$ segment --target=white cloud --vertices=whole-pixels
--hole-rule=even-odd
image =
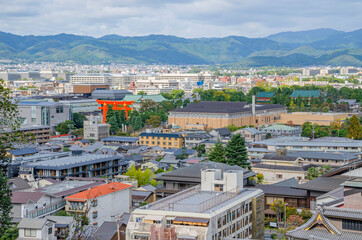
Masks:
[[[113,0],[14,0],[10,1],[0,0],[0,30],[17,34],[28,35],[28,34],[41,35],[64,33],[69,33],[96,36],[97,37],[108,34],[116,34],[129,36],[155,34],[163,34],[187,37],[220,37],[230,35],[239,35],[251,37],[263,37],[270,34],[285,31],[293,31],[320,28],[331,28],[348,31],[361,28],[362,18],[362,2],[358,0],[259,0],[124,0],[117,1]]]

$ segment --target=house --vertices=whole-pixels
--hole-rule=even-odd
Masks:
[[[166,156],[159,161],[160,167],[166,170],[170,169],[171,167],[175,168],[179,168],[181,165],[181,161],[180,159],[176,159],[175,155],[164,155]]]
[[[87,139],[83,139],[85,140],[78,140],[74,142],[74,145],[79,145],[77,146],[85,147],[90,144],[91,144],[91,141]]]
[[[34,240],[55,240],[57,239],[54,234],[55,230],[55,222],[51,220],[45,219],[29,219],[25,218],[20,221],[20,222],[17,227],[19,230],[19,237],[16,239],[21,240],[25,239]]]
[[[106,240],[126,240],[126,228],[129,220],[130,214],[126,213],[121,216],[118,222],[114,222],[106,221],[97,229],[93,236],[93,239]],[[119,230],[117,232],[117,225],[119,226]]]
[[[349,109],[352,112],[359,112],[360,110],[360,103],[358,103],[356,99],[342,99],[338,100],[339,105],[341,103],[348,103]]]
[[[69,216],[48,216],[45,218],[56,223],[54,223],[54,233],[55,239],[62,240],[60,239],[71,240],[77,224],[73,217]]]
[[[305,190],[307,191],[307,208],[314,210],[317,208],[317,198],[329,192],[338,188],[346,181],[352,178],[360,177],[362,168],[362,160],[344,165],[333,170],[317,178],[297,186],[294,186],[293,188]]]
[[[104,138],[101,141],[106,145],[113,144],[115,143],[121,145],[138,145],[138,138],[136,137],[131,137],[115,136],[112,136]]]
[[[157,161],[148,161],[150,162],[143,163],[141,166],[141,170],[143,171],[147,169],[149,169],[154,172],[158,170],[160,166],[160,163]]]
[[[266,149],[268,148],[263,148],[251,147],[253,148],[248,148],[247,150],[248,154],[248,158],[251,160],[255,159],[259,159],[263,157],[266,154],[273,153],[273,151]]]
[[[222,128],[218,128],[214,129],[209,133],[217,139],[225,138],[226,137],[230,137],[232,132],[227,128],[226,127]]]
[[[156,201],[156,197],[155,193],[151,191],[137,190],[132,190],[132,208],[133,210],[144,205],[144,204],[148,204],[153,202]]]
[[[22,157],[30,156],[35,154],[39,152],[39,150],[35,148],[20,148],[22,149],[7,150],[8,156],[14,160],[15,158]]]
[[[245,140],[246,141],[250,142],[259,141],[263,139],[263,135],[265,135],[260,131],[254,128],[242,128],[237,130],[233,132],[232,131],[232,135],[238,134],[240,133],[241,135]]]
[[[253,165],[253,171],[260,173],[264,175],[264,179],[268,184],[274,183],[288,179],[295,177],[299,182],[305,180],[307,171],[310,167],[315,167],[315,165],[310,164],[305,164],[307,165],[302,164],[302,159],[298,155],[288,156],[286,153],[288,152],[284,149],[277,149],[277,152],[274,154],[268,154],[264,155],[261,159],[261,163]]]
[[[216,168],[225,170],[223,171],[232,170],[242,170],[244,178],[244,185],[249,185],[253,184],[249,179],[249,177],[255,176],[255,173],[242,168],[238,166],[231,166],[227,164],[218,163],[210,161],[204,161],[197,163],[186,167],[180,168],[171,172],[167,172],[155,178],[158,181],[164,182],[162,188],[156,189],[156,193],[157,197],[165,197],[169,196],[173,194],[200,184],[201,180],[201,170],[208,168]]]
[[[11,190],[14,191],[18,191],[28,189],[32,188],[31,187],[31,186],[28,182],[23,179],[19,177],[17,177],[8,180],[8,185],[10,185]]]
[[[192,133],[188,134],[184,137],[185,139],[185,146],[188,148],[192,148],[196,147],[203,141],[213,138],[212,134],[201,132],[199,133]]]
[[[275,92],[258,92],[256,96],[256,103],[259,104],[269,104],[271,103],[271,99],[275,94]]]
[[[328,239],[332,240],[353,239],[362,239],[362,205],[360,204],[362,200],[362,180],[359,176],[359,178],[350,179],[341,184],[343,188],[343,198],[339,205],[331,206],[324,205],[318,206],[312,217],[305,223],[301,226],[293,230],[287,232],[287,237],[292,240],[309,239]]]
[[[113,182],[103,185],[97,186],[85,191],[66,197],[66,203],[65,210],[70,213],[79,213],[86,214],[89,220],[91,225],[99,226],[105,221],[113,221],[123,214],[131,211],[131,190],[132,185],[117,182]]]
[[[274,124],[269,126],[263,127],[262,127],[258,130],[261,132],[265,135],[269,133],[272,138],[283,136],[296,137],[301,137],[302,129],[301,127],[293,127],[285,125],[279,124]]]

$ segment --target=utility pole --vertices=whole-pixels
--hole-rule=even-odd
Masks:
[[[289,203],[285,203],[284,206],[284,227],[286,230],[286,208],[288,204]]]

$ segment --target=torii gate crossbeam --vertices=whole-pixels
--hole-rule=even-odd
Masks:
[[[103,106],[97,108],[103,110],[103,123],[106,123],[106,117],[108,109],[108,105],[113,105],[112,109],[115,110],[124,110],[126,114],[126,119],[128,119],[128,111],[130,111],[134,109],[128,106],[131,105],[135,102],[133,101],[121,101],[103,100],[96,100],[98,104],[102,105]]]

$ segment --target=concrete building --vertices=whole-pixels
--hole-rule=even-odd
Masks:
[[[321,70],[320,69],[304,68],[302,71],[302,75],[305,76],[314,76],[320,74]]]
[[[358,73],[358,69],[357,68],[349,67],[342,67],[340,70],[340,75],[345,75],[354,74]]]
[[[97,154],[87,155],[85,154],[81,156],[72,156],[49,160],[45,160],[40,162],[28,163],[24,163],[21,167],[21,171],[27,171],[31,173],[35,178],[49,178],[63,180],[67,177],[90,177],[113,176],[120,174],[122,174],[126,172],[129,160],[129,158],[118,155],[111,155]]]
[[[139,144],[141,145],[154,146],[158,146],[165,149],[176,148],[181,148],[184,144],[184,139],[181,134],[171,133],[170,134],[166,133],[150,133],[144,132],[139,135]]]
[[[104,89],[109,90],[109,84],[98,83],[76,83],[78,84],[73,84],[73,93],[83,94],[90,95],[94,90],[99,89]]]
[[[49,126],[54,128],[60,123],[70,119],[70,111],[69,106],[56,102],[32,102],[24,101],[18,103],[19,114],[22,121],[22,126],[38,126],[42,125]]]
[[[127,228],[126,235],[127,239],[157,239],[161,240],[166,239],[174,240],[178,239],[209,240],[218,240],[230,238],[251,239],[264,239],[264,199],[263,192],[258,189],[247,189],[243,187],[243,172],[230,170],[225,172],[220,169],[206,169],[201,172],[201,184],[145,206],[137,209],[132,213]]]
[[[259,125],[276,123],[282,113],[286,113],[286,107],[278,104],[251,105],[245,102],[217,102],[212,101],[208,102],[189,103],[186,107],[177,109],[170,112],[168,119],[168,123],[174,125],[178,125],[185,129],[202,129],[202,130],[225,127],[230,125],[234,125],[239,127],[247,125]]]
[[[70,100],[62,100],[58,102],[68,107],[70,111],[71,117],[73,113],[77,113],[90,114],[97,112],[99,113],[102,111],[97,108],[100,106],[94,99],[81,99],[77,100],[74,99]]]
[[[99,120],[95,117],[90,117],[90,119],[85,121],[84,122],[84,139],[92,139],[98,141],[104,138],[110,137],[109,136],[109,134],[110,124],[104,124],[98,121]]]
[[[322,152],[349,152],[360,153],[362,150],[362,140],[354,140],[346,138],[330,137],[326,137],[314,139],[305,138],[287,137],[281,137],[279,138],[267,139],[260,141],[254,142],[252,143],[253,147],[260,148],[265,148],[274,152],[275,152],[277,148],[284,148],[291,152],[296,151]]]
[[[78,83],[85,84],[83,83],[90,84],[104,84],[109,85],[111,84],[113,80],[113,76],[109,74],[75,74],[77,75],[72,75],[70,78],[70,83],[75,84],[80,84]]]
[[[232,135],[234,135],[240,133],[241,135],[245,140],[245,141],[250,142],[258,141],[262,140],[265,134],[264,134],[260,131],[254,128],[241,128],[243,129],[239,129],[233,132]]]
[[[276,121],[277,123],[286,124],[291,124],[299,126],[303,125],[306,122],[310,122],[313,124],[315,123],[321,126],[330,126],[331,123],[335,121],[342,120],[344,119],[352,116],[352,114],[348,113],[331,113],[309,112],[293,112],[291,113],[284,113],[280,114],[280,118]]]
[[[65,209],[68,213],[72,213],[84,214],[88,217],[90,224],[94,226],[98,226],[102,225],[104,221],[115,221],[125,213],[129,213],[132,208],[132,200],[131,189],[132,185],[116,182],[110,183],[95,187],[85,191],[66,197],[66,202]]]
[[[187,79],[191,82],[198,82],[202,81],[206,82],[210,82],[215,80],[216,76],[210,73],[206,72],[205,73],[201,72],[202,73],[174,73],[160,74],[160,76],[159,76],[161,80],[178,80],[183,81],[186,79]]]

